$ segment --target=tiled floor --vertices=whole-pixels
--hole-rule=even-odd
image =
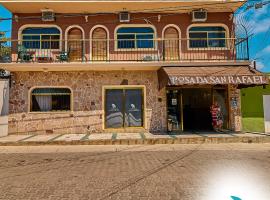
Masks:
[[[245,133],[239,134],[233,133],[227,134],[199,133],[189,134],[191,133],[172,135],[174,134],[162,134],[140,133],[98,133],[96,134],[63,134],[41,135],[11,135],[4,137],[0,137],[0,144],[13,143],[19,144],[34,143],[45,143],[43,144],[54,142],[65,142],[63,143],[73,142],[73,144],[80,144],[80,142],[103,141],[117,141],[137,141],[139,145],[140,141],[159,141],[156,143],[163,143],[166,141],[171,141],[167,143],[169,143],[174,140],[181,140],[186,141],[184,143],[196,143],[196,141],[200,142],[204,140],[210,141],[212,140],[216,142],[219,140],[224,140],[228,139],[231,143],[233,141],[237,142],[241,142],[241,139],[247,142],[251,141],[252,142],[260,142],[264,141],[265,142],[270,141],[270,135],[266,134],[261,134]]]

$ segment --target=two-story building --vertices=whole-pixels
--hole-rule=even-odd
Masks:
[[[268,78],[250,66],[247,37],[237,39],[235,35],[234,13],[245,1],[230,0],[226,1],[218,0],[186,1],[182,0],[156,1],[125,0],[121,1],[111,0],[94,1],[90,0],[77,1],[73,0],[45,1],[2,0],[2,4],[13,13],[12,22],[12,37],[10,42],[11,52],[8,58],[2,59],[0,67],[11,72],[9,110],[9,133],[78,133],[123,131],[128,132],[151,132],[212,130],[210,107],[215,100],[222,108],[224,128],[236,131],[241,131],[240,88],[268,83]]]

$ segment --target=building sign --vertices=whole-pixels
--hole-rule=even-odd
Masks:
[[[171,103],[173,106],[177,105],[177,99],[173,99],[172,98]]]
[[[248,76],[242,75],[244,76],[171,76],[169,77],[170,81],[169,85],[175,85],[194,84],[242,84],[253,85],[251,84],[257,85],[264,84],[268,84],[267,78],[263,76],[255,76],[257,75],[252,76]]]

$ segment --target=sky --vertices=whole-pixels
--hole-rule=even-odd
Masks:
[[[235,14],[234,17],[237,24],[242,24],[246,29],[249,36],[250,57],[252,60],[256,60],[257,66],[258,69],[264,72],[270,72],[270,3],[262,7],[264,8],[256,9],[253,7],[247,10],[246,9],[247,5],[252,5],[257,2],[267,2],[267,0],[259,1],[261,0],[249,0],[247,4],[243,8],[238,10]],[[4,20],[0,22],[0,31],[7,31],[7,36],[10,36],[11,32],[11,21]],[[11,13],[2,6],[0,4],[0,18],[6,18],[11,17]],[[242,30],[238,31],[242,33]]]

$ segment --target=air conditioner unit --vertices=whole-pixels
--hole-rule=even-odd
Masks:
[[[127,12],[122,12],[120,13],[119,14],[119,21],[122,22],[130,22],[130,14]]]
[[[192,13],[192,22],[205,22],[207,19],[207,11],[202,9],[198,10],[194,10]]]
[[[42,21],[47,21],[45,22],[51,21],[55,21],[55,12],[54,14],[53,10],[47,10],[49,9],[45,10],[41,10],[42,14]]]
[[[157,55],[144,55],[142,58],[143,61],[159,61],[159,56]]]

